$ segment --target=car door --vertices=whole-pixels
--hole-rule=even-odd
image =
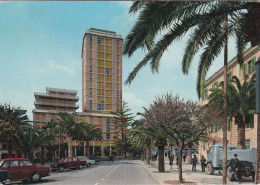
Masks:
[[[22,179],[29,179],[31,175],[35,172],[35,167],[33,163],[27,160],[21,160],[20,162],[21,178]]]

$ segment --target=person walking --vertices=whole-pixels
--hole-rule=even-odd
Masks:
[[[185,161],[187,157],[186,152],[183,156],[183,160],[185,163]]]
[[[239,159],[236,157],[239,155],[235,154],[234,153],[234,157],[230,160],[230,167],[231,167],[233,172],[233,176],[237,182],[238,181],[240,184],[241,182],[240,178],[238,178],[239,170]]]
[[[113,158],[112,154],[109,158],[109,163],[112,162],[113,164]]]
[[[172,169],[173,162],[174,158],[172,153],[169,157],[169,161],[170,169]]]
[[[176,162],[177,168],[178,170],[179,157],[179,155],[176,156]]]
[[[194,153],[194,157],[192,159],[192,171],[196,171],[197,158],[195,154]]]
[[[205,172],[206,160],[202,154],[201,159],[200,161],[201,163],[202,172]]]

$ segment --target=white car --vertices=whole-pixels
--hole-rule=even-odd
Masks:
[[[94,160],[89,159],[85,156],[78,156],[79,160],[83,161],[87,161],[86,164],[87,167],[91,167],[89,166],[92,165],[96,164],[96,161]]]

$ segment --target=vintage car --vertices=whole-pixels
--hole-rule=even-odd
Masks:
[[[83,169],[83,166],[86,166],[86,161],[80,161],[78,157],[65,157],[67,158],[62,158],[59,162],[50,164],[51,171],[54,171],[59,170],[61,172],[65,170],[66,169],[73,169],[77,168],[79,169]]]
[[[79,160],[83,161],[87,161],[86,164],[87,167],[90,167],[90,165],[95,165],[96,163],[96,161],[92,159],[87,158],[89,157],[83,156],[78,156]]]
[[[8,171],[4,170],[0,170],[0,185],[1,183],[4,184],[7,182],[8,178]]]
[[[100,162],[101,161],[94,156],[88,156],[87,155],[88,159],[93,160],[97,161],[96,162],[96,164]]]
[[[1,159],[0,162],[0,170],[3,170],[8,172],[8,180],[11,181],[26,181],[31,180],[32,182],[36,182],[40,181],[42,177],[45,177],[50,175],[50,169],[49,167],[41,166],[37,166],[35,163],[28,159],[22,158],[7,158],[5,159]]]

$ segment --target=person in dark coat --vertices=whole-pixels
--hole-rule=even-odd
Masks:
[[[113,159],[114,159],[112,154],[109,158],[109,163],[112,162],[113,164]]]
[[[206,160],[202,154],[201,161],[200,159],[201,164],[202,172],[205,172]]]
[[[172,169],[173,162],[174,158],[172,154],[169,156],[169,161],[170,169]]]
[[[196,171],[197,158],[195,154],[194,153],[194,157],[192,159],[192,171]]]
[[[238,178],[237,174],[238,176],[239,170],[239,159],[236,157],[239,155],[235,154],[234,155],[234,159],[233,157],[230,161],[230,167],[231,167],[233,172],[233,176],[235,179],[236,180],[240,183],[242,181]]]
[[[187,157],[186,152],[183,156],[183,160],[185,163],[185,161]]]

